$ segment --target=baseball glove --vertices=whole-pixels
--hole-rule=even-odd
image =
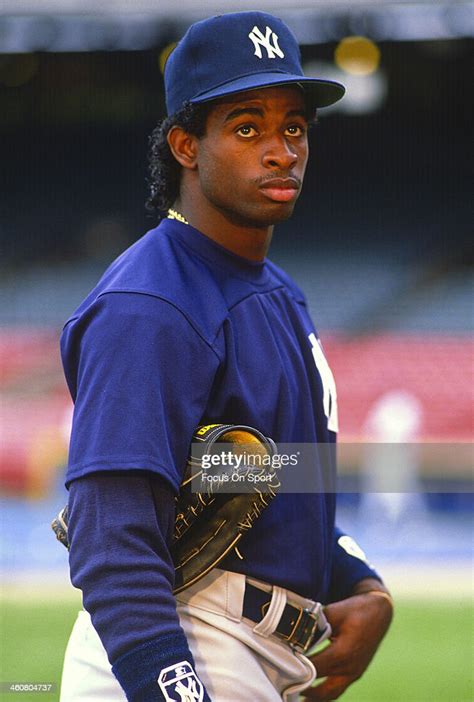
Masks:
[[[277,493],[279,482],[271,467],[271,460],[277,450],[275,443],[256,429],[245,425],[213,424],[198,427],[193,436],[192,450],[188,458],[187,469],[176,502],[176,512],[174,536],[171,552],[175,567],[175,594],[197,582],[221,562],[234,549],[241,558],[238,548],[239,543]],[[69,549],[67,505],[50,524],[58,540]],[[226,457],[227,471],[217,473],[209,468],[220,464],[209,462],[209,457],[223,453]],[[246,486],[244,492],[235,492],[235,484]]]

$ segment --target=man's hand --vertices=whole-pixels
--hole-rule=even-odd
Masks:
[[[332,627],[331,643],[326,649],[310,657],[316,668],[318,678],[327,678],[316,687],[307,689],[303,694],[304,699],[326,702],[338,699],[348,686],[361,677],[374,655],[391,622],[393,609],[390,598],[384,595],[374,594],[374,591],[389,594],[378,580],[366,578],[356,586],[353,596],[325,607],[325,614]]]

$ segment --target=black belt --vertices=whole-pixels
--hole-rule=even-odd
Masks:
[[[327,631],[328,626],[320,605],[314,612],[300,606],[291,604],[287,602],[281,616],[279,623],[273,633],[299,652],[304,653],[319,641]],[[245,592],[243,606],[243,616],[256,623],[262,620],[268,610],[272,597],[272,592],[263,591],[247,582]]]

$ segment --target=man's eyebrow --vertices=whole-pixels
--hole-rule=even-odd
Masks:
[[[246,107],[236,108],[229,113],[225,118],[224,123],[226,123],[237,117],[248,114],[249,115],[256,115],[262,117],[264,116],[264,111],[260,108],[252,107],[248,106]],[[299,116],[307,120],[307,112],[303,109],[296,109],[286,112],[285,118]]]
[[[230,121],[235,118],[245,114],[255,115],[263,117],[263,110],[259,108],[251,107],[243,107],[241,108],[237,108],[231,111],[225,118],[224,122]]]
[[[303,119],[307,119],[307,112],[303,109],[293,109],[295,110],[291,110],[287,113],[286,117],[290,117],[299,116],[305,118]]]

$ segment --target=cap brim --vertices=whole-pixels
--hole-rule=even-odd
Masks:
[[[311,78],[295,74],[277,73],[266,72],[244,76],[197,95],[190,99],[190,103],[201,103],[245,91],[273,86],[299,84],[310,95],[315,107],[327,107],[341,99],[345,93],[345,87],[340,83],[328,80]]]

